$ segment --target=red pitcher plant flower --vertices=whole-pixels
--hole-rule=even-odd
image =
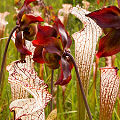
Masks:
[[[120,9],[115,6],[109,6],[106,8],[104,8],[90,13],[85,16],[87,16],[94,20],[95,20],[96,23],[102,28],[103,28],[103,29],[105,36],[104,36],[100,39],[98,53],[96,55],[98,58],[103,57],[111,56],[119,52],[120,52]]]
[[[25,0],[25,1],[20,11],[19,12],[17,18],[18,16],[17,24],[19,27],[20,28],[16,31],[16,35],[15,44],[17,48],[20,53],[25,55],[28,54],[26,55],[31,55],[31,52],[26,49],[24,43],[25,45],[25,39],[30,40],[30,41],[34,39],[36,35],[37,31],[37,22],[43,22],[44,20],[39,16],[36,17],[36,16],[29,14],[27,14],[27,9],[30,3],[34,1],[37,1],[35,0]],[[22,35],[22,30],[23,32],[23,38]]]
[[[63,55],[64,51],[68,51],[71,45],[72,41],[70,37],[64,27],[64,26],[58,18],[56,16],[54,23],[54,25],[52,27],[48,26],[41,26],[39,23],[38,28],[37,39],[32,41],[33,45],[36,46],[35,52],[34,53],[33,60],[39,63],[46,63],[47,66],[52,69],[57,69],[60,65],[61,71],[58,81],[54,84],[59,85],[64,85],[68,83],[71,79],[71,73],[72,65],[70,61],[69,57]]]

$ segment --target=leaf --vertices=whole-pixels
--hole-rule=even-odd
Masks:
[[[54,23],[53,27],[57,30],[60,36],[63,47],[64,48],[68,48],[66,49],[70,48],[70,47],[72,43],[72,41],[70,37],[65,29],[64,25],[63,25],[59,19],[59,18],[56,17]]]
[[[57,109],[53,109],[55,110],[52,110],[50,114],[48,116],[46,120],[55,120],[57,117]]]
[[[90,76],[91,70],[93,63],[93,61],[95,53],[96,45],[98,41],[99,36],[102,34],[102,30],[101,29],[93,20],[88,17],[84,16],[90,12],[88,11],[87,11],[84,9],[83,9],[77,5],[77,6],[72,8],[70,13],[74,15],[81,20],[84,25],[84,28],[78,32],[74,33],[72,36],[75,41],[75,55],[76,63],[79,69],[79,73],[85,93],[85,94],[87,98],[88,92],[88,88]],[[85,107],[83,103],[85,101],[83,101],[81,92],[78,92],[79,106],[78,115],[80,115],[78,119],[85,120],[86,113],[85,112]],[[80,91],[79,86],[78,87],[78,91]]]
[[[102,28],[111,28],[120,29],[120,9],[115,6],[109,6],[109,7],[98,10],[90,13],[85,16],[92,18],[91,19],[95,20],[96,23]]]
[[[100,27],[91,19],[85,16],[85,15],[89,13],[89,11],[87,11],[78,6],[71,8],[71,14],[75,15],[78,18],[83,22],[84,26],[84,28],[80,31],[73,34],[72,37],[74,38],[75,42],[75,56],[81,78],[84,88],[87,94],[87,91],[85,89],[89,88],[88,87],[89,80],[91,69],[93,62],[96,46],[99,36],[102,34],[102,31]]]
[[[9,22],[5,21],[6,16],[9,15],[9,12],[3,12],[5,13],[0,13],[0,30],[4,29],[4,28],[8,23]]]
[[[60,20],[64,25],[65,27],[67,25],[68,17],[70,13],[70,8],[71,10],[72,6],[71,4],[62,4],[62,7],[64,8],[60,9],[59,9],[58,13],[58,17]]]
[[[105,67],[100,69],[101,71],[100,91],[100,113],[99,120],[111,120],[112,118],[112,114],[114,105],[118,94],[119,88],[119,76],[117,74],[117,69],[112,67]]]
[[[15,86],[17,85],[13,83],[13,85],[11,82],[11,90],[12,96],[12,100],[14,100],[22,98],[28,98],[28,94],[29,95],[27,91],[23,88],[19,87],[21,86]],[[18,69],[17,69],[19,73],[19,70],[21,67],[25,69],[31,70],[32,67],[33,69],[33,64],[32,55],[28,55],[30,56],[25,56],[25,61],[27,62],[23,63],[19,62],[21,61],[15,61],[19,63],[18,65]],[[31,42],[27,41],[25,41],[25,42],[27,49],[28,49],[33,53],[35,48],[32,44]],[[13,67],[14,69],[14,66],[12,66],[9,72],[9,74],[13,73],[14,71]],[[15,33],[17,32],[14,32],[12,39],[15,43]]]
[[[59,78],[55,84],[56,85],[64,85],[69,83],[71,79],[71,68],[69,63],[68,62],[68,61],[63,58],[61,58],[60,64],[60,68],[61,70]]]
[[[117,29],[113,29],[107,34],[105,35],[107,36],[105,36],[100,39],[98,52],[97,53],[96,55],[98,58],[103,57],[111,56],[119,52],[120,52],[120,29],[116,30]]]
[[[50,100],[51,99],[51,95],[46,90],[47,86],[44,82],[44,81],[39,79],[39,76],[38,78],[36,71],[35,73],[34,69],[26,69],[25,70],[24,65],[20,67],[19,68],[20,64],[25,64],[23,63],[19,63],[19,61],[15,61],[17,62],[14,62],[10,65],[7,67],[7,69],[9,72],[9,77],[8,79],[9,83],[14,84],[17,86],[21,86],[21,88],[23,88],[33,96],[36,102],[33,104],[27,105],[28,107],[29,105],[30,109],[26,108],[26,105],[25,106],[24,105],[22,110],[18,111],[18,113],[16,113],[16,119],[20,118],[25,115],[26,116],[30,115],[30,114],[32,115],[33,113],[45,108],[47,104]],[[14,106],[14,108],[15,108],[19,106]]]

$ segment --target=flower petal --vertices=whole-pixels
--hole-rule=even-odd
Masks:
[[[32,55],[32,53],[24,46],[24,42],[22,38],[22,33],[20,32],[18,32],[16,36],[15,43],[17,50],[21,53],[27,55]]]
[[[50,37],[46,39],[50,39],[46,41],[48,41],[48,45],[45,46],[45,49],[50,53],[55,53],[61,56],[62,52],[63,52],[63,48],[62,45],[61,40],[54,37]]]
[[[39,16],[36,17],[36,16],[29,14],[25,14],[22,16],[21,23],[21,28],[22,30],[27,26],[32,23],[39,22],[43,22],[44,20]]]
[[[69,83],[71,79],[71,67],[67,60],[63,58],[61,58],[60,67],[61,67],[61,71],[60,76],[58,80],[55,84],[56,85],[64,85]]]
[[[41,26],[39,23],[38,27],[37,40],[35,40],[32,42],[34,46],[41,45],[47,45],[49,41],[50,40],[46,38],[53,37],[57,37],[57,32],[53,27],[47,26]]]
[[[45,62],[48,67],[52,69],[56,69],[59,68],[60,64],[59,66],[59,62],[61,58],[61,56],[60,56],[55,53],[50,53],[45,49],[43,49],[43,53],[42,54]]]
[[[53,27],[59,32],[62,43],[63,44],[63,48],[70,48],[70,47],[72,43],[72,41],[70,37],[65,29],[64,25],[63,25],[59,19],[60,18],[55,17],[57,18],[55,19]]]
[[[38,31],[40,35],[43,34],[43,36],[48,37],[57,37],[57,32],[53,27],[47,26],[41,26],[39,23],[38,27]],[[39,39],[40,36],[38,34],[37,38]]]
[[[37,31],[37,24],[33,23],[29,25],[27,25],[29,26],[25,28],[23,32],[23,34],[24,38],[30,41],[31,41],[36,37]]]
[[[31,3],[32,2],[37,1],[35,0],[25,0],[24,3],[24,5],[27,5]]]
[[[119,52],[120,52],[120,29],[116,30],[117,29],[113,29],[107,34],[105,35],[107,36],[102,37],[99,43],[99,49],[97,54],[95,55],[100,58],[100,57],[104,57],[111,56]]]
[[[85,16],[87,16],[96,21],[97,24],[102,28],[110,28],[110,27],[118,29],[120,28],[120,9],[114,6],[109,6],[109,7],[98,10],[90,13]]]
[[[43,64],[44,62],[42,55],[43,47],[41,46],[37,46],[35,49],[33,57],[33,59],[35,62]]]

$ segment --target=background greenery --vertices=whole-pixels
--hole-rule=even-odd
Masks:
[[[56,106],[59,114],[58,115],[58,119],[61,120],[77,120],[77,99],[76,80],[76,75],[74,69],[72,71],[72,78],[71,82],[67,85],[65,90],[65,92],[61,86],[54,86],[54,90],[56,105],[54,105],[54,107]],[[9,110],[9,105],[11,101],[11,93],[10,86],[7,79],[8,77],[8,72],[4,71],[4,75],[1,86],[0,91],[0,120],[9,120],[13,119],[13,115]],[[4,33],[3,37],[9,36],[10,32],[15,25],[15,20],[14,22],[13,17],[15,13],[14,4],[14,0],[0,0],[0,12],[4,12],[6,11],[10,12],[6,19],[7,20],[9,24],[6,27],[5,33]],[[62,8],[62,4],[65,3],[69,3],[73,5],[74,6],[78,4],[82,5],[82,0],[45,0],[45,4],[53,6],[53,8],[56,14],[59,9]],[[80,21],[75,17],[72,15],[70,15],[68,21],[66,28],[70,34],[71,35],[75,32],[79,31],[82,27],[82,25]],[[98,72],[96,84],[96,90],[97,88],[96,95],[97,93],[96,102],[96,107],[94,112],[92,112],[92,114],[95,120],[98,120],[99,115],[100,99],[100,75],[98,70]],[[11,40],[9,47],[6,60],[6,65],[7,65],[13,61],[19,59],[19,54],[16,49],[12,41]],[[98,6],[97,1],[98,0],[87,0],[90,2],[90,6],[89,10],[92,11],[97,9],[103,6],[104,2],[104,0]],[[50,84],[51,71],[46,67],[45,66],[44,78],[45,82],[50,86],[51,82]],[[89,88],[88,99],[89,104],[91,103],[93,82],[93,73],[92,71],[91,75]],[[4,39],[0,41],[0,65],[1,67],[1,62],[5,46],[7,39]],[[117,102],[115,108],[113,115],[113,120],[117,120],[119,116],[120,115],[116,113],[117,107]],[[112,5],[118,3],[114,0],[107,0],[109,1],[105,4],[108,5]],[[120,54],[117,54],[117,57],[115,63],[117,67],[119,66]],[[99,68],[101,65],[102,67],[105,66],[104,58],[102,58],[99,64]],[[50,106],[49,104],[46,108],[46,115],[47,117],[50,112]],[[58,75],[58,70],[56,70],[54,76],[54,83],[57,79]],[[74,40],[71,49],[71,50],[73,57],[75,52],[74,49]],[[39,74],[39,64],[36,64],[35,68],[38,72]],[[91,107],[91,112],[92,110],[92,105],[90,105]]]

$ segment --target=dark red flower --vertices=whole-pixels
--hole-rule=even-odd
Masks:
[[[34,23],[39,22],[43,22],[44,21],[40,16],[36,17],[32,15],[26,14],[25,13],[22,17],[20,24],[20,26],[19,30],[22,31],[23,31],[23,37],[26,39],[31,41],[32,40],[36,37],[37,31],[37,24]],[[15,44],[17,48],[20,53],[28,55],[27,51],[26,53],[24,46],[25,47],[23,43],[24,43],[24,39],[20,37],[19,31],[18,33],[17,31],[16,41],[15,39]],[[20,33],[22,34],[21,31]]]
[[[117,29],[112,29],[110,32],[103,37],[101,39],[99,43],[99,49],[96,55],[96,56],[100,58],[100,57],[104,57],[113,55],[119,52],[120,52],[120,29],[116,30]]]
[[[94,19],[96,23],[102,28],[111,28],[120,29],[120,16],[119,18],[120,14],[120,9],[114,6],[109,6],[109,7],[98,10],[90,13],[91,14],[85,15],[93,19],[93,21]]]
[[[46,63],[47,66],[52,69],[56,69],[60,67],[61,68],[61,72],[58,81],[54,84],[59,85],[64,85],[68,83],[71,79],[71,73],[72,65],[70,61],[69,61],[67,56],[63,56],[64,51],[67,50],[70,46],[72,42],[71,38],[70,37],[66,31],[63,24],[62,24],[60,20],[56,17],[56,21],[55,19],[53,27],[47,26],[43,26],[39,25],[38,28],[37,39],[32,41],[33,45],[36,46],[35,52],[34,53],[33,60],[40,63]],[[41,50],[38,50],[39,49]]]
[[[35,1],[37,0],[25,0],[23,5],[19,13],[18,12],[18,17],[17,24],[19,27],[19,28],[16,33],[17,35],[16,34],[15,44],[17,48],[20,53],[26,55],[30,55],[31,53],[30,51],[26,50],[25,45],[25,39],[30,40],[28,41],[33,41],[31,40],[35,39],[36,35],[38,31],[37,25],[39,22],[43,22],[44,20],[39,16],[37,16],[37,17],[31,14],[26,14],[26,10],[28,6],[31,2]],[[20,31],[23,31],[23,39],[22,36],[22,32]]]
[[[96,54],[98,58],[103,57],[111,56],[119,52],[120,52],[120,33],[119,35],[120,31],[120,9],[114,6],[109,6],[109,7],[98,10],[88,14],[89,15],[85,15],[87,16],[94,20],[95,20],[96,23],[102,28],[103,28],[103,30],[105,34],[105,36],[100,39],[98,53]]]

